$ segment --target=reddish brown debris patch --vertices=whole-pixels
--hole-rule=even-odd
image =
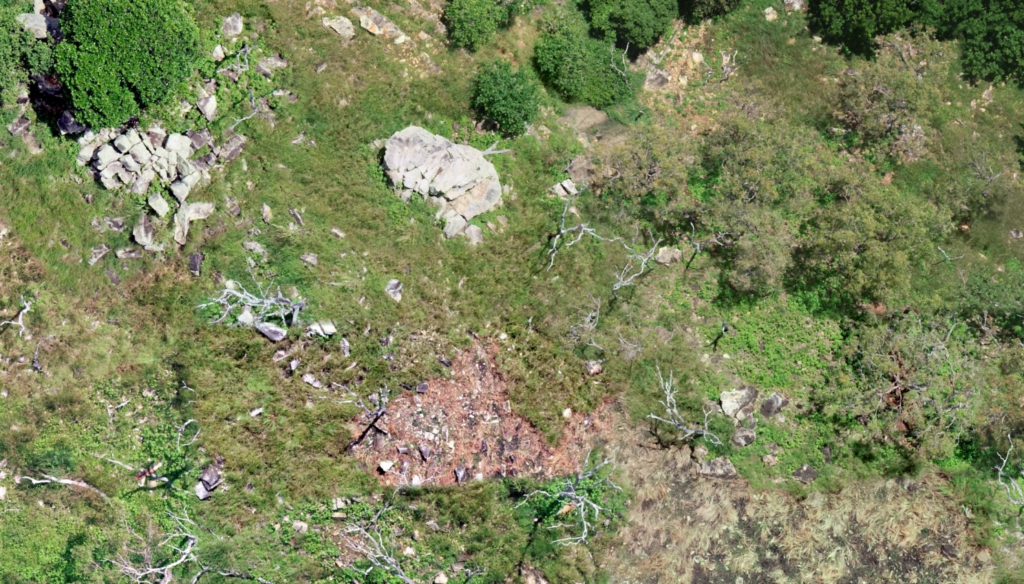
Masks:
[[[393,397],[387,408],[388,412],[376,425],[387,434],[371,431],[366,440],[354,448],[352,453],[386,485],[453,485],[459,482],[506,476],[523,476],[542,478],[567,475],[577,472],[589,452],[592,435],[609,422],[600,414],[571,414],[559,446],[550,448],[540,432],[521,416],[512,411],[505,382],[495,364],[496,345],[475,344],[473,348],[462,353],[452,363],[452,378],[427,381],[424,393],[405,391]]]

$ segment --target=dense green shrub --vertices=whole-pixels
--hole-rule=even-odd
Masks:
[[[869,55],[873,53],[875,35],[887,34],[907,25],[914,20],[919,8],[919,0],[811,0],[809,4],[809,14],[812,27],[819,32],[826,41],[842,45],[848,50],[856,54]]]
[[[644,49],[656,43],[669,27],[678,10],[678,3],[674,0],[592,0],[590,4],[590,17],[592,26],[607,37],[622,43],[627,43],[638,49]]]
[[[681,0],[680,5],[682,14],[687,20],[694,21],[699,21],[721,15],[736,9],[740,6],[743,0]]]
[[[29,74],[40,74],[49,72],[52,68],[52,52],[50,43],[46,41],[38,41],[15,20],[18,10],[10,8],[0,9],[0,102],[7,103],[14,99],[13,91],[20,84],[25,82]]]
[[[198,30],[185,3],[179,0],[70,0],[62,14],[62,28],[66,40],[56,50],[57,68],[80,121],[94,127],[117,126],[146,107],[166,101],[173,96],[192,71],[198,52]]]
[[[498,29],[508,24],[512,15],[511,7],[495,0],[449,0],[443,14],[444,22],[448,30],[449,38],[453,46],[473,51],[488,42]]]
[[[590,38],[587,24],[579,12],[571,9],[566,9],[558,12],[544,24],[542,34],[535,48],[535,62],[542,79],[568,101],[581,102],[598,107],[605,107],[621,101],[633,93],[632,84],[623,66],[618,72],[614,64],[622,61],[622,52],[614,48],[613,44]]]
[[[484,65],[475,79],[473,105],[479,114],[496,121],[503,133],[513,136],[523,133],[527,124],[531,122],[536,114],[538,106],[537,87],[522,70],[514,71],[507,61],[499,60]]]
[[[922,18],[926,23],[936,26],[944,37],[961,39],[961,64],[965,74],[970,78],[977,79],[1024,81],[1024,4],[1014,0],[930,0],[922,11]]]

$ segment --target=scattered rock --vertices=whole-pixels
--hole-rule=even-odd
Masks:
[[[120,158],[120,154],[114,147],[109,144],[105,144],[98,149],[95,153],[94,168],[101,172]]]
[[[720,479],[735,479],[739,476],[733,465],[729,459],[725,457],[719,457],[700,464],[699,469],[699,474],[706,477]]]
[[[206,488],[202,482],[198,482],[195,487],[194,491],[197,497],[201,500],[207,500],[210,496],[210,492]]]
[[[132,233],[135,241],[146,249],[149,250],[153,245],[156,234],[155,230],[152,225],[149,217],[146,213],[142,213],[133,229]]]
[[[342,16],[332,18],[324,17],[322,21],[323,26],[334,31],[346,41],[351,40],[355,35],[355,31],[353,23],[347,18]]]
[[[119,218],[103,217],[103,220],[106,227],[116,232],[120,232],[124,230],[125,226],[123,218]]]
[[[667,265],[681,262],[682,258],[682,251],[677,248],[663,247],[659,249],[655,259],[656,262],[663,265]]]
[[[777,20],[778,15],[773,7],[769,7],[764,10],[765,17],[767,21],[771,22]]]
[[[300,260],[310,266],[314,267],[318,265],[318,255],[313,253],[305,253],[300,256]]]
[[[241,244],[245,250],[250,252],[256,254],[266,257],[267,253],[265,249],[262,245],[257,242],[253,241],[246,241]]]
[[[762,461],[766,466],[770,467],[774,467],[778,463],[778,459],[776,455],[768,453],[762,457]]]
[[[461,215],[453,211],[452,210],[445,219],[444,232],[446,237],[451,238],[463,232],[468,225],[468,221]]]
[[[774,392],[762,402],[760,409],[761,414],[766,417],[771,417],[779,413],[789,402],[786,398],[777,393]]]
[[[805,0],[784,0],[784,6],[785,10],[791,12],[804,10],[805,4]]]
[[[8,131],[14,136],[21,136],[27,132],[32,122],[26,116],[21,116],[13,122],[7,127]]]
[[[306,330],[306,336],[310,337],[313,336],[318,336],[326,338],[331,336],[337,333],[336,325],[331,321],[325,321],[313,322]]]
[[[51,18],[41,14],[33,13],[25,13],[17,16],[16,19],[23,27],[27,31],[31,33],[35,39],[39,40],[46,39],[49,33],[54,33],[59,32],[59,23],[57,19]]]
[[[559,121],[578,132],[584,132],[595,126],[603,123],[608,120],[608,116],[605,112],[589,106],[571,107]]]
[[[97,263],[111,251],[111,248],[106,244],[101,244],[91,249],[90,257],[87,264],[91,266]]]
[[[283,328],[272,323],[261,322],[255,324],[255,329],[273,342],[279,342],[285,339],[287,335],[287,331]]]
[[[200,482],[210,491],[214,490],[221,482],[221,477],[217,468],[211,465],[205,468],[200,478]]]
[[[224,60],[226,56],[224,48],[222,45],[218,44],[214,48],[211,54],[211,57],[214,62],[220,62]]]
[[[204,258],[204,254],[200,253],[193,253],[188,256],[188,269],[192,275],[197,277],[201,275],[201,268]]]
[[[385,285],[385,292],[393,299],[397,302],[401,302],[402,297],[403,284],[397,279],[392,279]]]
[[[235,159],[241,152],[243,147],[247,140],[246,137],[239,134],[236,134],[230,138],[219,151],[218,158],[225,163]]]
[[[478,225],[469,225],[464,229],[462,233],[469,241],[471,245],[476,245],[484,242],[482,230]]]
[[[550,191],[555,195],[563,199],[575,196],[579,193],[574,182],[572,179],[567,179],[551,187]]]
[[[242,16],[238,13],[234,13],[229,16],[224,18],[222,25],[222,34],[229,39],[239,36],[243,30],[243,21]]]
[[[262,206],[262,218],[264,223],[270,225],[273,217],[273,213],[271,209],[265,202]]]
[[[298,520],[294,520],[292,523],[292,528],[296,533],[303,534],[307,533],[309,528],[308,523]]]
[[[392,135],[385,143],[384,168],[395,189],[404,189],[407,197],[414,191],[438,206],[438,217],[446,217],[453,212],[466,220],[493,209],[502,204],[502,190],[495,167],[483,156],[481,151],[466,145],[459,145],[416,126],[410,126]],[[446,227],[446,235],[451,237],[461,232]]]
[[[159,217],[164,217],[170,210],[170,206],[160,193],[156,192],[150,194],[147,200],[148,204]]]
[[[196,105],[199,110],[210,123],[215,119],[217,111],[217,102],[215,94],[210,96],[198,99]]]
[[[603,369],[601,362],[597,361],[587,361],[585,364],[585,368],[588,375],[593,376],[598,375],[602,373]]]
[[[439,572],[433,580],[433,584],[447,584],[449,580],[444,572]]]
[[[737,446],[743,447],[748,446],[754,442],[756,437],[755,431],[751,429],[743,427],[737,428],[732,438],[732,443]]]
[[[62,135],[75,135],[80,134],[86,131],[86,127],[76,120],[74,116],[70,110],[65,110],[57,120],[57,126]]]
[[[381,473],[387,473],[394,466],[394,462],[389,460],[384,460],[379,463],[378,467]]]
[[[647,72],[644,84],[644,89],[649,90],[655,90],[660,89],[668,85],[671,79],[669,73],[665,70],[654,67],[650,67]]]
[[[753,406],[758,394],[757,390],[749,386],[744,386],[732,391],[723,392],[720,399],[723,411],[727,415],[741,421],[747,418],[753,412]]]
[[[351,13],[359,18],[359,22],[361,27],[376,36],[382,36],[388,39],[396,39],[405,36],[399,27],[382,14],[372,8],[366,7],[358,7],[351,9]]]
[[[1019,239],[1024,238],[1024,232],[1023,232],[1019,229],[1012,229],[1009,233],[1011,238],[1015,239]]]
[[[817,478],[819,473],[809,465],[805,464],[795,471],[793,472],[792,477],[804,484],[808,484],[812,482]]]
[[[273,55],[260,59],[256,67],[256,71],[267,78],[272,77],[273,71],[285,68],[288,66],[289,62],[279,55]]]
[[[140,259],[142,256],[142,254],[137,248],[131,247],[129,248],[121,248],[115,251],[115,256],[119,259]]]

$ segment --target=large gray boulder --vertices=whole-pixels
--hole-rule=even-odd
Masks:
[[[452,216],[451,211],[467,220],[502,205],[502,188],[495,168],[484,156],[482,152],[470,146],[457,144],[417,126],[410,126],[392,135],[385,143],[384,169],[395,187],[410,192],[417,192],[426,199],[431,198],[439,207],[438,216]],[[459,233],[446,233],[449,238]]]

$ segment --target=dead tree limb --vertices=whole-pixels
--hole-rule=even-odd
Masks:
[[[252,112],[242,118],[237,118],[233,117],[234,122],[229,129],[234,130],[237,126],[259,114],[259,109],[256,103],[255,96],[251,88],[249,91],[249,102],[252,109]]]
[[[622,489],[607,476],[600,476],[603,468],[609,465],[610,461],[606,459],[595,465],[589,465],[590,454],[588,453],[585,469],[573,477],[567,478],[558,492],[552,493],[547,491],[537,490],[527,494],[515,507],[521,507],[534,498],[543,498],[556,501],[563,504],[555,515],[573,520],[573,524],[561,522],[550,526],[547,529],[572,528],[579,530],[577,534],[553,541],[554,544],[568,546],[588,543],[602,512],[608,511],[594,499],[594,491],[600,491],[606,488]]]
[[[675,385],[674,376],[671,370],[667,380],[662,374],[659,367],[657,367],[660,388],[663,392],[664,398],[660,403],[665,408],[665,418],[652,413],[647,416],[648,419],[669,425],[682,433],[682,441],[698,437],[702,437],[709,442],[716,445],[723,445],[719,437],[708,429],[709,420],[712,410],[703,407],[704,419],[703,426],[696,426],[688,423],[680,412],[676,401],[677,391]]]
[[[137,542],[135,546],[131,546],[126,542],[115,558],[104,560],[118,568],[122,575],[132,582],[139,584],[148,584],[153,583],[168,584],[173,581],[172,571],[179,566],[192,562],[199,563],[196,554],[198,544],[197,527],[185,511],[179,516],[168,512],[168,516],[174,521],[174,531],[163,536],[163,540],[155,541],[160,537],[154,533],[152,527],[145,537],[137,533],[129,524],[127,519],[123,519],[124,525],[132,540]],[[170,558],[160,560],[161,550],[171,550]],[[194,581],[202,575],[202,570]]]
[[[222,308],[222,314],[211,322],[217,324],[227,319],[236,309],[247,308],[252,312],[255,323],[263,322],[270,318],[277,318],[287,325],[293,327],[296,323],[300,312],[306,307],[303,300],[294,301],[284,296],[279,285],[275,293],[273,283],[265,287],[259,283],[250,270],[250,274],[257,288],[257,294],[251,293],[238,283],[237,289],[225,287],[217,296],[198,306],[199,309],[215,306]]]
[[[364,570],[360,570],[351,565],[351,568],[368,576],[373,570],[378,569],[387,573],[397,578],[406,584],[418,584],[406,574],[396,553],[396,549],[385,539],[389,539],[381,529],[380,518],[392,507],[387,502],[370,520],[362,522],[349,522],[341,532],[342,541],[346,548],[370,562],[370,567]]]
[[[1006,476],[1005,469],[1013,449],[1012,435],[1007,434],[1011,444],[1005,455],[997,453],[1001,460],[1001,464],[995,468],[998,474],[997,480],[1007,493],[1008,499],[1013,505],[1024,506],[1024,486],[1022,486],[1020,478]],[[1024,477],[1024,469],[1020,474]]]
[[[497,147],[498,143],[496,140],[493,144],[481,153],[484,156],[495,155],[513,152],[513,150],[509,149],[495,150],[495,147]]]
[[[16,316],[15,320],[4,321],[0,322],[0,327],[7,325],[13,325],[19,327],[19,337],[23,336],[27,330],[24,324],[24,316],[29,313],[32,307],[32,302],[25,300],[24,295],[21,298],[21,308]]]
[[[45,474],[41,474],[42,480],[27,476],[21,476],[18,478],[31,482],[33,486],[43,484],[52,484],[50,483],[65,485],[87,490],[96,494],[106,500],[110,498],[107,495],[97,488],[90,485],[80,480],[60,478]]]

